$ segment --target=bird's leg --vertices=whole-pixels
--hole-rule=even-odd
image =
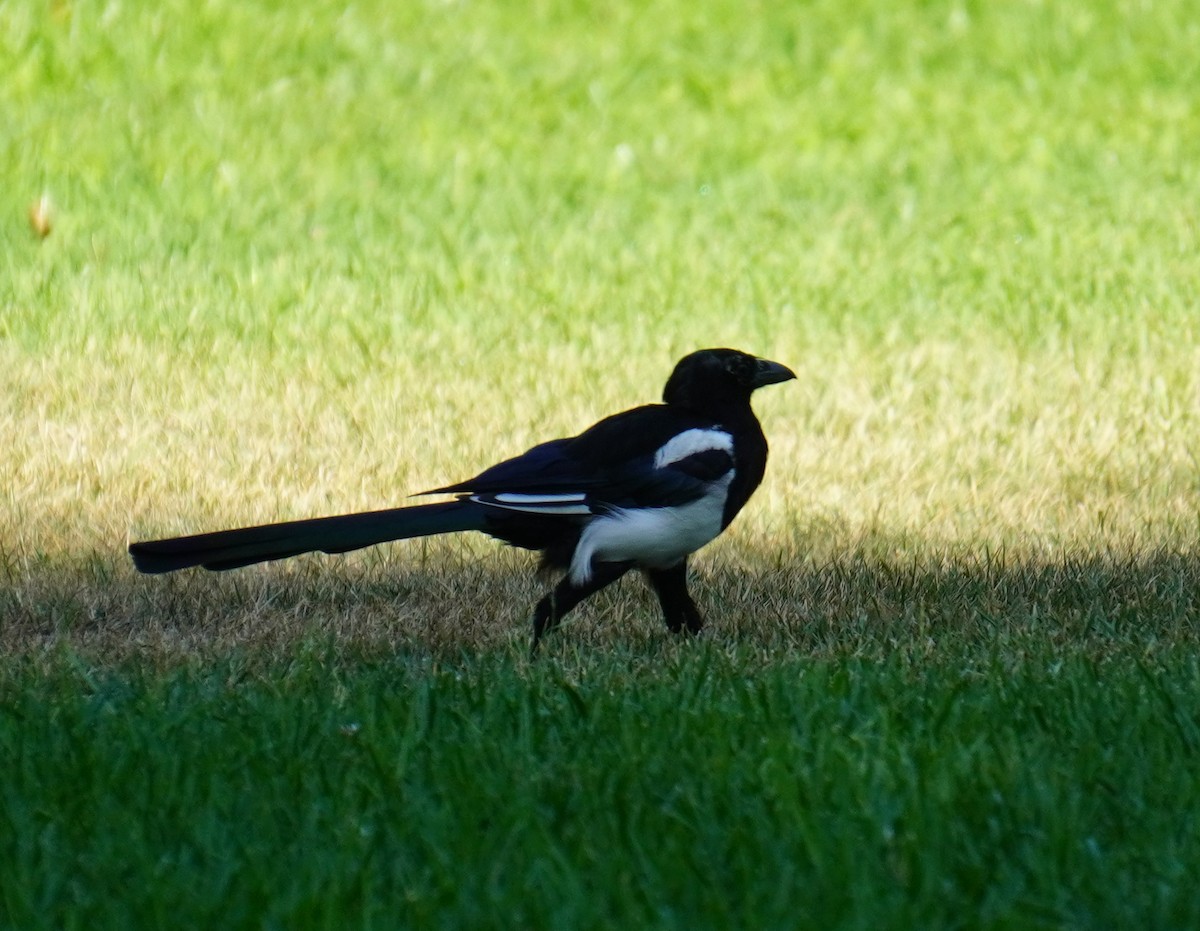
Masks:
[[[672,632],[677,633],[684,631],[693,634],[700,632],[704,622],[702,617],[687,588],[687,564],[685,559],[676,565],[666,569],[645,570],[646,575],[657,596],[663,612],[664,621]]]
[[[568,613],[585,599],[618,579],[628,571],[631,565],[625,562],[615,563],[597,562],[589,580],[579,586],[572,582],[569,574],[563,577],[553,590],[541,599],[535,609],[533,621],[533,636],[530,655],[536,655],[542,637],[557,626]]]

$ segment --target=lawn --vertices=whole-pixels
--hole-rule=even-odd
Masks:
[[[463,927],[1192,927],[1198,922],[1200,553],[1200,227],[1200,24],[1186,2],[697,4],[432,2],[332,4],[0,2],[0,720],[0,926]],[[126,540],[386,506],[656,396],[677,357],[705,345],[732,345],[788,363],[801,377],[755,400],[773,451],[764,485],[732,529],[695,560],[693,589],[711,624],[700,642],[673,642],[635,579],[587,604],[526,663],[527,617],[543,586],[524,555],[475,538],[417,542],[218,575],[140,578],[123,554]]]

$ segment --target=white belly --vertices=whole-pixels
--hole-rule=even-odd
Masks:
[[[707,495],[691,503],[677,507],[621,510],[594,518],[585,528],[574,553],[570,568],[571,581],[578,585],[590,580],[593,560],[604,562],[632,562],[641,567],[661,569],[673,566],[720,534],[727,489],[733,477],[732,469]]]

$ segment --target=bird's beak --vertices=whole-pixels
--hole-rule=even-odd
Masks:
[[[759,358],[757,364],[752,385],[754,389],[791,380],[797,377],[791,369],[777,362]]]

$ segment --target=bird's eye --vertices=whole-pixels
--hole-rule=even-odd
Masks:
[[[744,356],[733,356],[726,361],[726,371],[740,383],[749,383],[753,375],[753,364],[752,360]]]

